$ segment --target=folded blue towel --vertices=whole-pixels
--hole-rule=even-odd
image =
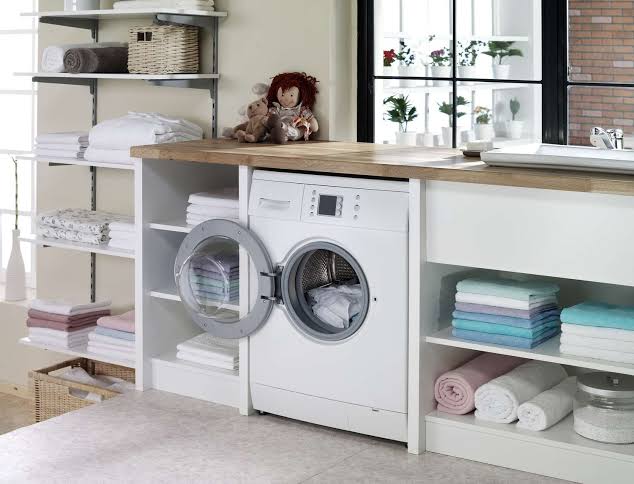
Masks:
[[[122,331],[112,329],[99,326],[97,326],[95,330],[94,329],[95,333],[120,339],[131,341],[135,341],[135,333],[130,333]]]
[[[529,319],[520,318],[493,314],[479,313],[475,313],[457,310],[453,312],[453,317],[456,319],[460,319],[472,321],[480,321],[488,323],[512,326],[520,328],[534,328],[548,322],[555,320],[559,320],[560,309],[555,309],[536,314]]]
[[[630,306],[618,306],[609,304],[594,302],[585,302],[574,306],[563,309],[561,313],[561,321],[565,323],[578,325],[621,329],[628,330],[634,330],[634,307]]]
[[[560,322],[557,317],[552,321],[546,322],[539,326],[532,328],[521,328],[513,326],[476,321],[465,320],[461,319],[454,319],[451,325],[455,328],[486,333],[515,336],[532,339],[539,339],[544,333],[552,328],[560,327]]]
[[[539,280],[521,281],[506,279],[495,279],[471,278],[462,281],[457,284],[457,291],[462,292],[496,296],[524,301],[528,301],[533,297],[540,297],[551,296],[559,292],[559,286],[555,284]]]
[[[559,334],[559,328],[552,328],[545,333],[538,339],[532,339],[506,335],[492,334],[453,328],[452,333],[454,337],[462,339],[505,346],[529,349],[534,348],[551,338]]]

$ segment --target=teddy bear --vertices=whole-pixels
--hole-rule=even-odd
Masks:
[[[266,98],[262,98],[249,104],[246,110],[246,114],[248,119],[246,122],[240,124],[233,128],[233,133],[232,137],[236,138],[240,142],[244,142],[255,143],[263,140],[268,132],[267,121],[268,123],[268,103]]]

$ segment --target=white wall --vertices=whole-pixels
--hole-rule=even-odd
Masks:
[[[237,112],[240,106],[252,100],[251,87],[255,82],[266,82],[277,73],[294,70],[305,71],[319,78],[319,94],[315,112],[320,124],[320,139],[352,140],[356,134],[356,0],[216,0],[217,9],[229,11],[229,16],[220,22],[219,58],[221,78],[219,89],[219,129],[241,122]],[[99,85],[98,120],[125,114],[128,110],[155,111],[182,116],[204,126],[206,133],[210,131],[211,101],[208,91],[154,87],[140,81],[102,81]],[[89,295],[89,255],[48,248],[38,250],[38,297],[68,297],[84,299]],[[39,85],[38,132],[89,129],[91,117],[91,99],[86,87],[50,85]],[[38,350],[19,346],[15,341],[25,333],[25,309],[0,304],[0,325],[5,325],[0,342],[0,380],[25,385],[28,370],[47,365],[51,357]],[[47,167],[41,164],[38,168],[38,210],[61,207],[89,207],[89,171],[84,167]],[[133,262],[126,260],[97,256],[97,297],[112,299],[117,312],[133,306]],[[100,169],[97,176],[98,209],[133,214],[133,182],[131,173]],[[85,31],[49,25],[40,25],[40,49],[54,43],[89,42],[89,34]],[[129,26],[138,24],[138,20],[129,22],[113,21],[101,22],[100,41],[126,39]],[[40,0],[40,10],[62,10],[63,0]],[[206,46],[202,51],[207,66],[208,50]]]

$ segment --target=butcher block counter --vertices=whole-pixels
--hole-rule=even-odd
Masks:
[[[132,147],[132,156],[139,158],[197,162],[295,171],[403,179],[418,179],[581,192],[627,195],[634,195],[634,176],[555,170],[546,170],[494,167],[489,167],[480,161],[464,157],[460,150],[344,142],[298,142],[285,145],[257,144],[242,144],[229,140],[204,140],[189,142]]]

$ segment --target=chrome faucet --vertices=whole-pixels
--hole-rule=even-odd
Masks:
[[[591,129],[590,140],[591,144],[597,148],[611,150],[624,150],[624,137],[622,129],[608,129],[606,130],[600,127],[595,127]]]

